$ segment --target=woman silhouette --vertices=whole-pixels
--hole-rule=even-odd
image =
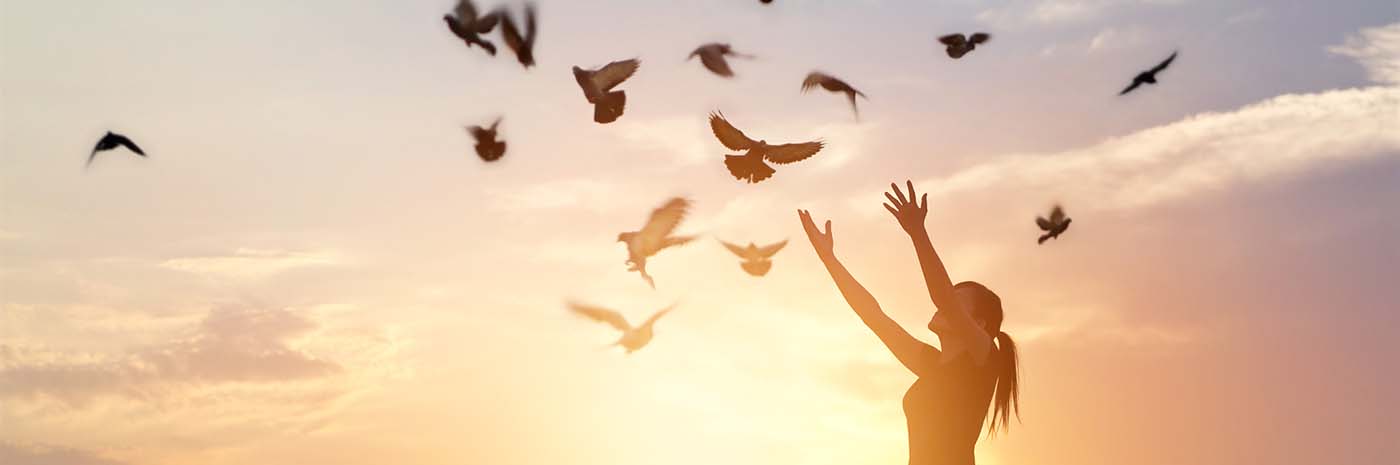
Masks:
[[[1006,429],[1013,409],[1018,415],[1017,358],[1014,342],[1000,329],[1003,317],[999,297],[979,283],[968,281],[953,285],[925,230],[924,221],[927,211],[927,193],[917,202],[911,181],[907,197],[892,183],[893,195],[886,193],[889,203],[885,205],[912,239],[932,302],[938,308],[927,327],[939,338],[941,350],[917,340],[883,312],[874,297],[856,281],[834,255],[830,220],[826,221],[824,231],[818,230],[808,211],[798,210],[799,217],[811,242],[849,305],[903,365],[919,378],[904,395],[903,404],[907,421],[910,465],[973,465],[975,445],[991,403],[992,416],[988,429],[989,436]]]

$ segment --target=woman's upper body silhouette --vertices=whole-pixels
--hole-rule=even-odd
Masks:
[[[927,327],[939,337],[941,350],[916,339],[883,312],[875,298],[857,282],[834,255],[830,220],[826,221],[824,230],[819,230],[806,210],[798,210],[799,217],[814,248],[850,306],[904,366],[919,378],[903,397],[907,422],[910,465],[973,465],[975,445],[987,416],[988,406],[992,404],[992,418],[988,429],[989,435],[1007,428],[1011,412],[1018,411],[1017,360],[1014,343],[1006,333],[1001,331],[1002,311],[999,298],[986,287],[971,281],[953,284],[932,245],[924,225],[927,208],[927,194],[918,200],[910,181],[907,199],[896,184],[891,184],[893,194],[885,193],[890,202],[885,205],[912,239],[932,302],[938,308]]]

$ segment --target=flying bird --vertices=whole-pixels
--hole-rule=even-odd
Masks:
[[[758,247],[752,241],[744,247],[721,240],[722,244],[733,253],[742,258],[741,268],[753,276],[763,276],[771,269],[772,263],[771,258],[786,245],[787,240],[762,247]]]
[[[602,124],[611,123],[623,114],[627,96],[623,90],[613,91],[612,89],[631,77],[637,70],[639,66],[639,59],[630,59],[612,62],[596,70],[585,70],[577,66],[572,68],[575,79],[583,91],[588,102],[594,105],[594,121]]]
[[[859,113],[856,101],[856,96],[867,98],[864,94],[838,78],[819,72],[814,71],[808,74],[804,80],[801,87],[802,92],[805,93],[814,87],[819,86],[828,91],[844,93],[847,97],[857,118],[859,118]]]
[[[535,64],[535,59],[533,53],[534,46],[537,35],[537,16],[534,4],[530,3],[525,6],[525,26],[523,35],[508,13],[503,10],[498,14],[501,18],[503,39],[506,45],[516,55],[517,59],[524,67],[529,68]]]
[[[1167,68],[1177,56],[1177,52],[1174,51],[1168,58],[1150,70],[1144,71],[1135,76],[1131,84],[1120,92],[1119,95],[1123,95],[1132,91],[1143,84],[1157,84],[1156,75],[1157,73]]]
[[[120,147],[124,147],[140,156],[145,157],[144,151],[131,140],[125,136],[108,131],[95,145],[89,157],[85,166],[90,166],[98,152],[108,151]]]
[[[822,149],[825,144],[821,141],[775,145],[770,145],[765,140],[754,141],[733,126],[719,113],[712,113],[709,119],[713,134],[724,146],[732,150],[747,150],[744,155],[726,155],[724,163],[732,175],[737,179],[755,183],[765,180],[775,172],[765,161],[780,164],[787,164],[807,159]]]
[[[1053,207],[1048,219],[1041,217],[1036,217],[1036,223],[1038,227],[1047,233],[1039,237],[1038,244],[1042,244],[1049,239],[1056,238],[1067,230],[1072,220],[1071,218],[1066,217],[1062,208],[1058,205]]]
[[[493,13],[483,16],[479,16],[472,0],[459,0],[452,14],[444,14],[443,20],[453,34],[462,40],[469,48],[475,45],[480,47],[493,56],[497,53],[494,44],[482,38],[481,34],[489,33],[496,25],[499,19],[499,14]]]
[[[625,263],[630,266],[628,271],[637,271],[654,290],[654,281],[645,269],[646,260],[662,250],[687,243],[694,239],[694,236],[676,236],[672,235],[686,215],[690,205],[688,200],[678,197],[671,199],[652,212],[647,222],[640,230],[620,233],[617,237],[617,241],[626,243],[628,258]]]
[[[734,74],[726,58],[728,56],[732,56],[740,58],[754,58],[753,56],[736,52],[732,49],[731,45],[723,43],[709,43],[700,46],[696,49],[688,56],[687,61],[699,56],[703,66],[715,74],[724,77],[732,77]]]
[[[473,137],[476,141],[475,150],[482,160],[489,162],[495,161],[499,159],[505,154],[507,146],[505,141],[497,139],[498,135],[497,128],[501,121],[501,118],[497,118],[489,127],[475,126],[468,127],[467,130]]]
[[[624,316],[614,310],[602,307],[578,303],[570,302],[569,307],[572,312],[583,317],[596,321],[606,323],[623,333],[619,339],[609,346],[622,346],[628,355],[646,346],[652,339],[654,335],[653,326],[657,320],[674,309],[676,305],[674,304],[658,311],[640,325],[635,327],[628,323]]]
[[[954,59],[960,58],[967,53],[975,49],[977,45],[987,42],[990,38],[989,34],[981,32],[973,33],[970,37],[960,33],[942,36],[938,40],[946,46],[946,52],[948,56]]]

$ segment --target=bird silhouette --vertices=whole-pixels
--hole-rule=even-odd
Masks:
[[[1177,52],[1174,51],[1168,58],[1151,69],[1140,73],[1135,77],[1130,85],[1121,91],[1118,95],[1123,95],[1129,93],[1143,84],[1157,84],[1156,74],[1165,69],[1172,63],[1177,56]]]
[[[859,113],[856,101],[856,96],[867,98],[863,93],[857,90],[845,82],[839,79],[824,73],[815,71],[808,74],[804,80],[801,87],[803,93],[805,93],[814,87],[819,86],[828,91],[844,93],[847,97],[857,118],[859,118]]]
[[[760,3],[764,4],[768,4],[772,3],[773,0],[760,0]]]
[[[708,43],[697,48],[688,56],[687,61],[699,55],[702,65],[715,74],[724,77],[732,77],[734,74],[726,58],[728,56],[732,56],[740,58],[754,58],[753,56],[736,52],[732,49],[731,45],[723,43]]]
[[[1037,217],[1036,222],[1037,226],[1047,233],[1039,237],[1038,244],[1042,244],[1049,239],[1056,238],[1067,230],[1072,220],[1071,218],[1066,217],[1062,208],[1058,205],[1053,207],[1048,219],[1043,217]]]
[[[502,36],[505,44],[516,55],[517,59],[524,67],[528,68],[536,64],[533,52],[535,42],[537,35],[537,14],[533,2],[525,5],[525,26],[523,35],[507,11],[502,10],[497,14],[501,18]]]
[[[496,25],[501,15],[493,13],[480,17],[472,0],[459,0],[452,14],[444,14],[443,20],[453,34],[462,40],[469,48],[475,45],[480,47],[493,57],[496,53],[496,48],[492,43],[482,38],[481,34],[489,33]]]
[[[780,164],[788,164],[809,158],[822,149],[825,144],[821,141],[775,145],[770,145],[764,140],[754,141],[733,126],[719,113],[712,113],[709,120],[714,135],[724,146],[732,150],[747,150],[744,155],[726,155],[724,163],[732,175],[737,179],[755,183],[765,180],[776,171],[764,162]]]
[[[623,347],[628,355],[646,346],[654,337],[653,327],[657,320],[674,309],[676,305],[674,304],[658,311],[640,325],[634,327],[617,311],[607,308],[574,302],[568,304],[570,310],[576,314],[595,321],[606,323],[623,333],[619,339],[608,347],[619,346]]]
[[[120,147],[124,147],[140,156],[145,157],[145,152],[131,140],[125,136],[108,131],[95,145],[86,163],[85,167],[90,166],[98,152],[108,151]]]
[[[763,276],[771,269],[772,263],[771,258],[787,244],[786,240],[763,247],[758,247],[752,241],[745,247],[720,240],[723,245],[736,255],[742,258],[741,268],[753,276]]]
[[[942,36],[938,40],[946,46],[946,52],[948,56],[954,59],[960,58],[967,53],[975,49],[977,45],[988,41],[991,37],[988,33],[979,32],[973,34],[969,37],[959,33]]]
[[[676,236],[672,235],[687,213],[690,205],[688,200],[678,197],[671,199],[652,212],[647,222],[640,230],[620,233],[617,237],[617,241],[626,243],[628,258],[625,263],[630,266],[628,271],[637,271],[654,290],[654,281],[645,268],[647,259],[667,248],[684,244],[693,240],[695,236]]]
[[[572,68],[575,79],[583,91],[588,102],[594,104],[594,121],[601,124],[611,123],[623,114],[627,96],[623,90],[613,91],[612,89],[631,77],[637,70],[639,66],[639,59],[630,59],[612,62],[596,70],[586,70],[576,66]]]
[[[476,152],[482,160],[489,162],[495,161],[499,159],[505,154],[507,146],[506,142],[497,139],[498,135],[497,128],[501,121],[501,118],[497,118],[489,127],[475,126],[468,127],[467,130],[473,137],[477,141],[474,147]]]

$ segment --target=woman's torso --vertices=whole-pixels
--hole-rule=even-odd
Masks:
[[[975,365],[969,356],[963,355],[948,363],[940,363],[931,373],[920,378],[907,391],[903,402],[908,428],[910,465],[973,465],[975,444],[980,434],[995,387],[996,373],[994,367],[997,353],[993,352],[982,366]]]

